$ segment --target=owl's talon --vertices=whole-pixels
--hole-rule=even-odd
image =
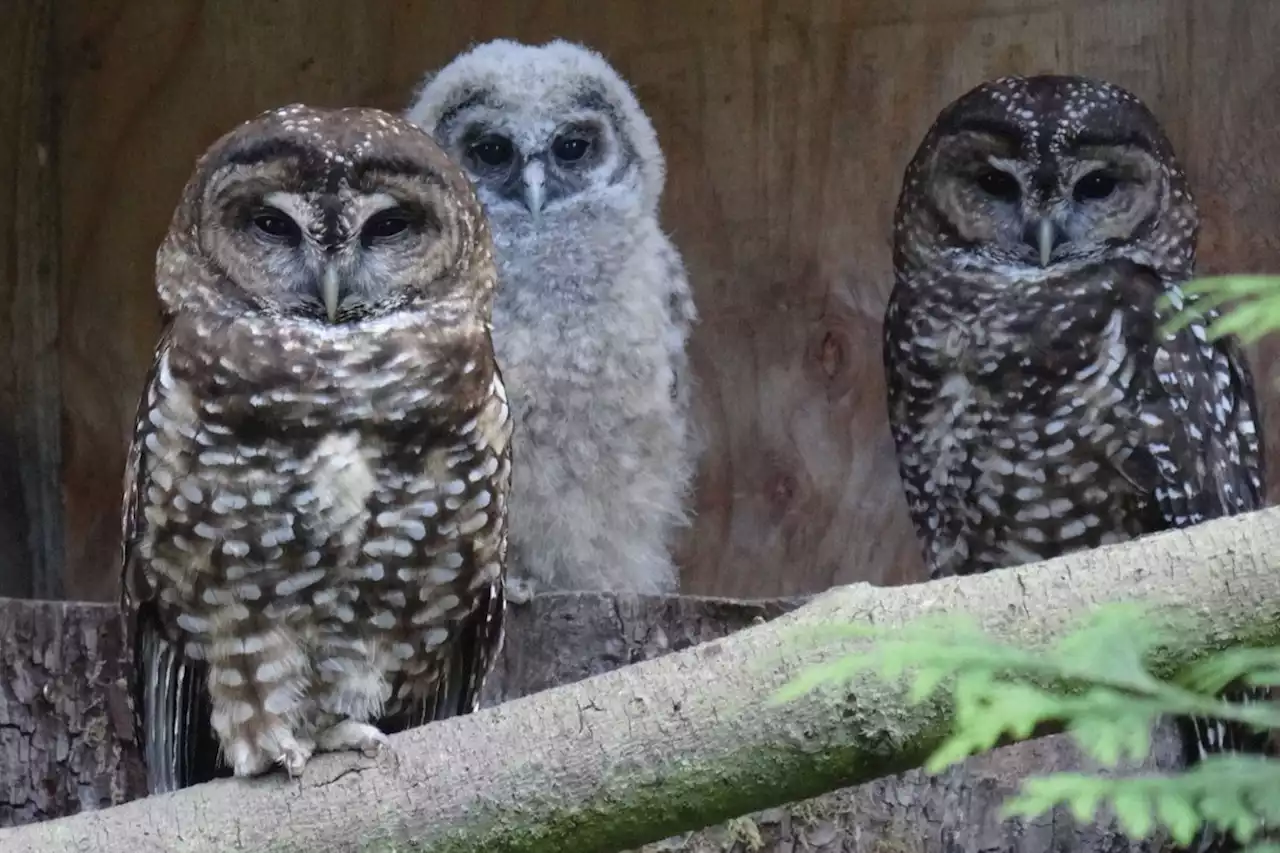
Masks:
[[[301,776],[307,762],[307,758],[299,751],[295,750],[289,750],[281,754],[277,760],[283,767],[290,779]]]
[[[253,748],[248,742],[240,741],[230,750],[233,775],[237,777],[248,778],[260,776],[271,770],[273,763],[269,755],[263,750]]]
[[[357,751],[368,758],[377,758],[385,749],[389,749],[389,737],[374,725],[350,720],[345,720],[320,733],[317,739],[317,748],[323,752]]]
[[[276,761],[282,765],[290,778],[296,778],[301,775],[312,755],[313,747],[296,741],[291,744],[283,745]]]
[[[276,765],[282,766],[290,778],[296,778],[302,773],[314,751],[314,744],[307,738],[294,738],[291,734],[283,733],[277,739],[269,737],[266,746],[255,746],[255,742],[243,737],[237,739],[229,753],[234,776],[240,777],[255,777],[267,774]]]

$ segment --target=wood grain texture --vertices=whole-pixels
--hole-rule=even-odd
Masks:
[[[58,297],[58,186],[56,178],[56,80],[51,68],[54,0],[31,0],[6,9],[4,26],[0,26],[0,149],[0,531],[0,595],[60,597],[63,579],[59,420],[61,412],[57,341]]]
[[[141,795],[143,780],[124,697],[117,611],[109,605],[0,600],[0,630],[13,639],[0,652],[0,827],[20,825],[126,802]],[[1155,853],[1159,845],[1125,839],[1110,818],[1077,826],[1063,809],[1036,821],[1001,820],[999,807],[1027,775],[1086,767],[1083,758],[1064,735],[998,749],[935,776],[916,770],[647,845],[643,853],[720,853],[749,850],[786,853],[801,849],[837,853],[1043,853]],[[486,707],[714,640],[797,608],[804,599],[742,601],[687,597],[622,597],[564,594],[535,597],[529,605],[511,609],[508,641],[484,693]],[[1182,760],[1175,731],[1167,725],[1158,731],[1148,768],[1176,766]]]
[[[560,35],[600,49],[634,85],[659,132],[669,163],[663,221],[686,256],[702,316],[691,349],[712,446],[698,477],[697,520],[681,550],[686,592],[741,597],[791,596],[854,580],[891,584],[921,579],[921,559],[907,520],[884,410],[879,326],[890,285],[890,222],[902,170],[939,108],[981,80],[1007,72],[1077,72],[1105,77],[1136,90],[1164,120],[1189,170],[1206,218],[1202,258],[1205,270],[1280,271],[1280,98],[1280,4],[1253,0],[789,0],[686,3],[681,0],[613,0],[606,14],[585,14],[569,0],[353,4],[328,0],[204,3],[193,0],[66,0],[58,27],[61,82],[62,277],[67,588],[75,598],[111,598],[121,469],[134,407],[158,326],[151,281],[154,252],[195,158],[224,130],[264,109],[297,100],[403,109],[422,74],[476,41],[501,36],[536,42]],[[1278,345],[1266,344],[1257,355],[1274,462],[1280,443],[1280,404],[1268,373]]]

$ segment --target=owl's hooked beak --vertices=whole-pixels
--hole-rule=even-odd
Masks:
[[[535,223],[540,219],[540,214],[546,198],[545,177],[545,167],[542,161],[537,159],[532,159],[525,167],[522,174],[524,204],[529,211]]]
[[[321,295],[329,322],[335,323],[341,299],[342,293],[340,272],[338,266],[334,261],[330,260],[325,266],[321,282]]]
[[[1042,267],[1048,267],[1055,242],[1055,228],[1053,222],[1048,216],[1040,220],[1037,227],[1037,235],[1040,263]]]
[[[1030,220],[1026,225],[1023,232],[1023,242],[1036,252],[1036,257],[1041,267],[1047,267],[1050,263],[1054,249],[1059,245],[1067,241],[1067,235],[1054,221],[1052,215],[1044,215]]]

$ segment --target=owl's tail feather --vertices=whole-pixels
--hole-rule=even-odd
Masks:
[[[1274,752],[1274,733],[1257,731],[1238,723],[1211,718],[1181,717],[1177,719],[1187,765],[1191,766],[1210,755],[1228,753],[1265,754]],[[1190,845],[1181,849],[1187,853],[1237,853],[1245,848],[1232,835],[1205,827]],[[1223,692],[1223,698],[1238,704],[1270,700],[1272,696],[1269,687],[1253,688],[1233,687]],[[1280,841],[1280,828],[1264,834],[1267,841]]]
[[[144,763],[148,794],[169,792],[204,782],[228,773],[219,767],[219,748],[209,722],[210,710],[206,688],[204,665],[186,658],[180,647],[167,640],[145,607],[139,618],[136,658],[140,667],[141,714],[136,735]]]

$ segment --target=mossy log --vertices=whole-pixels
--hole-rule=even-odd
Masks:
[[[1149,849],[1121,837],[1109,821],[1079,828],[1064,814],[1031,823],[999,820],[1000,799],[1025,775],[1080,766],[1079,758],[1060,736],[1007,747],[934,777],[914,770],[949,731],[946,704],[911,706],[898,688],[866,677],[835,693],[817,693],[781,707],[764,701],[785,681],[833,652],[798,643],[791,630],[841,620],[895,626],[938,611],[968,611],[998,637],[1032,646],[1052,641],[1104,601],[1143,601],[1158,608],[1186,609],[1194,628],[1161,654],[1160,665],[1169,669],[1231,642],[1275,643],[1280,631],[1280,510],[1269,510],[1002,572],[887,589],[851,584],[802,602],[549,595],[512,610],[508,644],[488,689],[490,708],[392,737],[393,754],[373,763],[353,755],[320,756],[294,783],[275,775],[252,781],[228,780],[135,802],[137,769],[118,683],[122,670],[110,607],[11,602],[0,604],[0,765],[0,808],[10,823],[76,814],[0,831],[0,849],[8,853],[151,851],[517,851],[721,850],[972,851],[1111,851]],[[1148,764],[1166,766],[1181,760],[1166,730]]]

